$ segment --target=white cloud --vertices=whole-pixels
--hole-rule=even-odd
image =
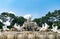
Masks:
[[[31,14],[25,14],[27,15],[23,16],[24,18],[28,19],[32,17]]]
[[[15,14],[15,12],[11,11],[7,12],[10,13]]]

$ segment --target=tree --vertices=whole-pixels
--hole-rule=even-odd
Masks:
[[[15,18],[15,15],[11,13],[9,13],[9,17],[14,18]]]
[[[4,24],[1,22],[0,23],[0,29],[2,29]]]
[[[36,18],[32,21],[35,22],[36,22],[38,26],[41,26],[42,24],[42,19],[40,18]]]
[[[17,24],[20,24],[22,27],[23,23],[27,20],[23,17],[22,16],[18,17]]]
[[[15,17],[13,21],[11,23],[10,27],[14,27],[12,26],[16,23],[21,26],[23,25],[23,23],[27,20],[25,18],[21,16],[20,17],[16,16],[18,17]]]
[[[36,18],[32,21],[35,21],[40,27],[40,24],[45,23],[47,23],[50,27],[48,28],[52,28],[52,24],[54,23],[57,27],[58,25],[59,30],[60,28],[60,10],[53,10],[55,11],[51,12],[50,11],[44,16],[40,18]]]
[[[38,26],[41,26],[42,25],[42,23],[47,23],[50,26],[50,28],[52,28],[52,24],[54,23],[57,26],[59,27],[60,30],[60,10],[55,10],[52,12],[49,11],[46,15],[40,18],[36,18],[32,20],[37,23]],[[3,12],[3,13],[1,13],[1,15],[0,15],[0,19],[5,20],[6,17],[8,16],[11,17],[11,19],[12,21],[11,21],[11,24],[10,27],[13,27],[14,24],[16,23],[22,26],[24,22],[27,20],[24,17],[21,16],[19,17],[14,15],[14,14],[11,13],[8,13],[8,12]],[[12,19],[13,19],[13,20]]]
[[[7,21],[7,17],[10,17],[10,21],[9,22],[11,23],[16,16],[13,14],[12,13],[8,13],[8,12],[2,12],[0,16],[0,19],[2,19],[3,20],[3,22],[6,22]],[[8,28],[12,28],[12,26],[11,26],[13,23],[10,26],[8,26]],[[9,19],[8,20],[9,20]]]

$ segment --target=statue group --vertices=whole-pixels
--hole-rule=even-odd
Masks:
[[[42,27],[39,27],[36,22],[34,22],[32,21],[32,17],[30,14],[26,15],[23,17],[27,19],[26,23],[25,21],[24,23],[21,27],[19,24],[18,26],[16,22],[13,27],[14,28],[9,29],[12,31],[33,31],[46,32],[50,31],[57,32],[58,32],[58,27],[56,25],[55,27],[53,23],[52,27],[53,28],[49,30],[48,27],[49,29],[49,25],[46,23],[42,24]],[[3,27],[3,31],[8,31],[6,30],[10,31],[9,30],[6,25],[4,26]],[[8,18],[9,20],[9,17]],[[7,20],[7,22],[8,22],[8,21]],[[5,22],[5,24],[6,24],[6,23]]]

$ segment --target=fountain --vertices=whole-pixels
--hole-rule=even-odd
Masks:
[[[59,33],[54,33],[59,31],[57,31],[57,26],[54,27],[52,24],[53,29],[51,29],[53,32],[50,32],[48,31],[49,25],[47,23],[42,24],[42,27],[39,27],[36,23],[36,22],[33,22],[31,19],[33,17],[30,14],[24,16],[24,18],[26,18],[27,20],[26,22],[24,22],[24,24],[22,26],[18,25],[15,22],[14,27],[12,29],[15,29],[14,31],[8,31],[8,32],[0,32],[0,39],[59,39],[60,36]],[[5,26],[3,26],[3,29],[5,31],[5,30],[10,30],[7,28],[7,24]],[[8,25],[10,25],[9,23]],[[8,22],[7,22],[8,23]]]
[[[26,23],[25,21],[22,27],[23,30],[28,31],[33,31],[38,30],[35,28],[38,28],[38,24],[37,26],[36,22],[32,22],[31,19],[32,16],[30,14],[26,15],[23,17],[27,19]]]

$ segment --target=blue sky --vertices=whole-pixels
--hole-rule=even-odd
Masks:
[[[38,18],[43,16],[47,14],[48,11],[52,11],[51,12],[57,9],[58,11],[60,8],[60,0],[0,0],[0,13],[3,12],[7,12],[5,11],[9,12],[10,11],[15,12],[15,15],[20,16],[24,16],[26,14],[30,14],[34,17],[32,18]]]

